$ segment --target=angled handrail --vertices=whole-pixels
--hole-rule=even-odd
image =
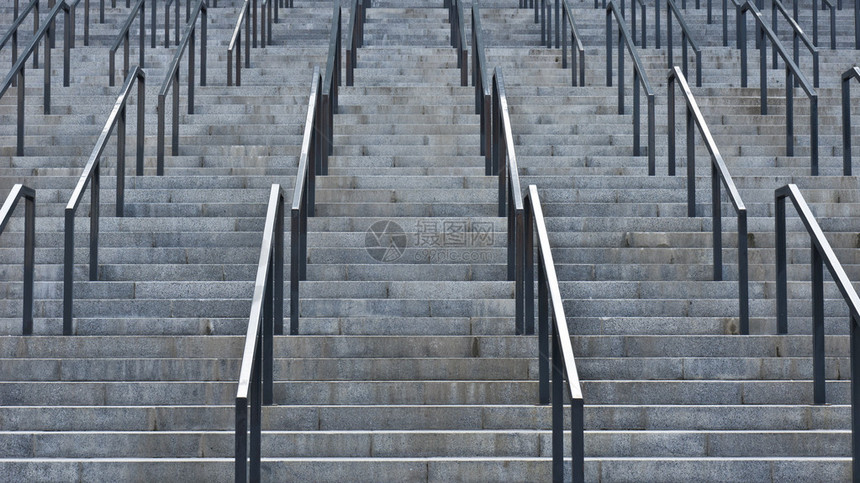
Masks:
[[[612,19],[614,15],[618,28],[618,73],[618,115],[624,114],[624,49],[625,45],[633,61],[633,126],[634,156],[641,156],[640,129],[640,84],[645,90],[647,100],[648,118],[648,174],[654,176],[656,171],[655,152],[655,95],[637,51],[618,8],[615,0],[610,0],[606,8],[606,86],[612,86]]]
[[[73,307],[74,227],[76,211],[81,202],[88,183],[91,187],[89,249],[89,280],[93,281],[98,279],[98,248],[100,193],[100,178],[101,156],[107,145],[113,129],[117,127],[116,192],[116,217],[124,217],[125,158],[126,134],[126,106],[133,85],[137,81],[137,114],[136,175],[143,176],[145,90],[145,72],[136,65],[126,79],[118,98],[94,147],[65,209],[63,308],[63,335],[72,335]]]
[[[737,218],[738,252],[739,332],[744,335],[749,334],[749,297],[748,264],[747,211],[743,202],[682,71],[676,66],[669,71],[668,80],[668,154],[669,176],[675,176],[675,153],[676,149],[675,128],[675,82],[683,94],[686,106],[687,187],[688,217],[696,217],[695,133],[694,123],[711,157],[711,169],[713,264],[713,280],[718,281],[723,280],[722,245],[721,188],[722,184],[735,210]]]
[[[333,151],[333,116],[338,110],[338,101],[339,87],[342,82],[341,66],[342,62],[342,5],[335,4],[333,13],[328,54],[326,64],[326,70],[322,83],[322,107],[324,114],[321,131],[322,138],[326,145],[322,151],[319,169],[320,174],[327,174],[328,169],[328,157]]]
[[[33,20],[34,24],[33,29],[34,33],[39,31],[39,0],[32,0],[30,4],[25,7],[23,11],[18,12],[18,0],[15,0],[15,20],[9,29],[0,40],[0,51],[11,39],[11,58],[13,66],[16,62],[18,57],[18,29],[22,24],[30,12],[33,12]],[[33,56],[33,67],[38,68],[38,49]],[[13,81],[13,87],[17,83]]]
[[[831,276],[847,305],[850,313],[850,357],[851,379],[851,395],[852,463],[857,464],[857,453],[860,446],[860,420],[854,412],[860,403],[860,385],[855,382],[860,370],[860,339],[857,328],[860,323],[860,299],[814,216],[796,185],[789,184],[775,190],[776,209],[775,214],[777,294],[777,332],[784,335],[788,333],[787,310],[786,204],[785,199],[790,198],[809,235],[812,247],[811,254],[813,361],[813,398],[815,404],[826,404],[825,383],[825,350],[823,266],[827,266]]]
[[[479,7],[476,1],[472,6],[471,24],[472,64],[472,83],[475,88],[475,108],[480,120],[479,134],[480,152],[485,158],[485,174],[489,176],[498,173],[494,171],[492,160],[492,150],[491,146],[492,140],[491,102],[492,76],[487,74],[487,64],[484,46]]]
[[[529,325],[534,329],[534,251],[537,244],[539,383],[539,403],[546,404],[552,401],[552,467],[553,481],[562,481],[564,472],[564,400],[566,395],[571,407],[571,476],[573,482],[584,482],[584,401],[560,291],[541,205],[536,185],[530,185],[524,199],[524,216],[525,243],[524,258],[526,266],[526,291],[524,295]],[[566,379],[568,390],[564,395],[564,383]],[[550,364],[552,368],[552,383],[550,387]],[[552,322],[550,323],[550,303],[552,307]],[[552,349],[550,361],[550,338]]]
[[[35,238],[35,190],[21,184],[15,184],[0,209],[0,235],[4,231],[19,200],[24,197],[25,203],[24,226],[24,260],[23,283],[23,308],[22,335],[31,335],[33,330],[34,272]]]
[[[745,12],[751,12],[758,26],[757,31],[757,37],[760,42],[760,99],[762,116],[767,114],[767,60],[765,37],[769,39],[773,47],[782,58],[785,65],[786,78],[785,82],[786,104],[786,150],[788,156],[794,156],[794,137],[793,133],[794,115],[793,103],[794,80],[797,80],[809,99],[810,105],[810,139],[811,175],[818,176],[818,95],[800,69],[788,55],[784,47],[776,35],[765,22],[759,10],[751,1],[748,0],[738,8],[738,23],[740,32],[738,40],[741,51],[741,87],[747,87],[747,44],[746,23],[744,19]]]
[[[175,40],[175,45],[179,45],[180,39],[180,19],[179,6],[180,0],[166,0],[164,6],[165,19],[164,26],[164,48],[170,48],[170,20],[169,9],[171,5],[174,5],[174,18]],[[190,3],[191,0],[186,0]]]
[[[194,54],[197,28],[196,22],[202,11],[200,53],[200,86],[206,86],[206,55],[207,33],[207,4],[205,0],[198,0],[194,9],[193,14],[186,25],[183,37],[170,65],[158,95],[157,153],[157,175],[162,176],[164,172],[164,145],[166,106],[166,97],[169,89],[173,87],[172,118],[172,132],[171,155],[178,156],[179,146],[179,65],[183,55],[190,44],[190,53],[188,57],[188,114],[194,114]]]
[[[569,0],[563,0],[563,17],[561,38],[562,42],[562,69],[567,68],[567,28],[570,28],[571,34],[571,64],[572,86],[585,86],[585,53],[581,38],[573,18],[573,11],[569,4]],[[643,23],[645,18],[643,14]]]
[[[6,93],[14,81],[17,86],[17,141],[16,156],[24,156],[24,140],[25,72],[25,64],[28,58],[35,53],[41,40],[46,37],[43,67],[44,76],[43,91],[43,110],[45,115],[49,115],[51,111],[51,48],[48,39],[54,30],[54,20],[60,11],[64,11],[64,44],[63,67],[63,87],[69,86],[70,74],[70,47],[72,35],[70,12],[71,8],[65,1],[61,0],[51,10],[29,45],[21,54],[7,75],[0,89],[0,99]]]
[[[357,52],[358,48],[363,46],[364,40],[365,0],[352,0],[352,5],[349,24],[348,25],[348,36],[349,42],[346,54],[346,86],[354,86],[354,70],[357,65]]]
[[[457,50],[457,66],[460,70],[461,76],[461,86],[468,86],[468,48],[465,43],[466,36],[465,31],[465,19],[463,7],[460,0],[449,0],[445,2],[448,9],[448,14],[451,32],[451,46]],[[473,3],[473,15],[476,11],[477,3]]]
[[[672,19],[673,15],[681,28],[682,65],[684,75],[688,77],[688,43],[693,52],[695,57],[696,71],[696,86],[700,88],[702,84],[701,55],[701,50],[696,41],[682,14],[673,0],[666,0],[667,10],[667,31],[668,67],[671,71],[674,65],[673,46]],[[657,27],[656,33],[658,38],[660,34],[659,19],[656,23]],[[659,48],[659,41],[656,46]]]
[[[515,329],[517,334],[532,334],[534,330],[533,326],[527,328],[523,302],[524,279],[523,252],[525,248],[523,241],[523,202],[511,125],[502,72],[501,68],[496,67],[492,78],[492,151],[493,173],[497,175],[499,183],[498,216],[507,218],[507,237],[508,281],[515,281]]]
[[[262,405],[273,405],[273,335],[283,335],[284,211],[284,194],[279,184],[273,184],[271,188],[255,282],[235,401],[235,446],[234,481],[241,483],[248,481],[260,481]]]
[[[244,23],[246,39],[244,43],[245,51],[245,67],[250,69],[250,43],[248,38],[250,30],[250,17],[249,12],[250,4],[250,0],[245,0],[237,20],[227,51],[227,85],[232,86],[234,82],[233,71],[233,57],[235,51],[235,86],[241,86],[241,76],[242,62],[241,58],[242,42],[242,24]]]
[[[799,43],[801,40],[812,56],[813,70],[813,87],[819,88],[819,52],[816,46],[808,37],[794,19],[790,15],[780,0],[772,0],[772,24],[771,26],[774,34],[778,34],[778,17],[777,12],[785,19],[792,31],[793,46],[792,57],[795,64],[799,65]],[[772,69],[778,69],[778,54],[775,49],[772,53]],[[796,9],[799,1],[794,1]],[[795,88],[798,85],[797,80],[794,81]],[[817,12],[817,8],[813,8],[813,12]]]
[[[852,175],[852,164],[851,160],[852,148],[851,136],[850,95],[850,84],[852,80],[860,81],[860,68],[855,66],[845,71],[841,77],[842,123],[843,151],[843,173],[846,177]]]
[[[298,335],[300,298],[299,287],[300,280],[306,280],[307,274],[307,219],[314,216],[316,176],[326,174],[321,168],[326,149],[323,144],[322,129],[326,117],[319,67],[315,67],[313,75],[306,119],[303,135],[295,188],[291,205],[291,225],[290,306],[290,335]]]
[[[114,42],[109,51],[109,86],[115,86],[115,62],[116,52],[122,42],[123,46],[124,64],[122,76],[124,77],[128,75],[129,67],[130,28],[138,13],[140,13],[139,45],[139,55],[138,64],[141,68],[145,67],[145,4],[146,0],[138,0],[121,28]],[[152,37],[155,38],[155,26],[153,23],[152,28]]]

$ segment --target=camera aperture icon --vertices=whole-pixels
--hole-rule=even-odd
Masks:
[[[380,262],[392,262],[397,260],[402,256],[406,249],[408,242],[407,236],[402,228],[395,222],[388,220],[381,220],[372,224],[366,233],[365,240],[366,251],[372,258]]]

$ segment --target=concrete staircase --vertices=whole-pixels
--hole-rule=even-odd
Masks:
[[[705,25],[704,10],[686,9],[688,23],[703,34],[705,85],[694,92],[750,212],[751,336],[738,336],[735,221],[729,203],[723,205],[725,281],[712,282],[707,154],[699,149],[697,218],[686,218],[685,179],[666,176],[666,53],[652,48],[640,52],[657,93],[657,177],[647,177],[645,156],[633,157],[631,116],[616,114],[616,87],[604,87],[604,11],[576,1],[576,21],[586,41],[587,87],[570,88],[570,71],[560,69],[559,50],[541,47],[532,11],[515,9],[516,1],[481,2],[489,63],[504,68],[523,185],[538,184],[546,215],[586,403],[586,481],[846,481],[851,477],[848,343],[845,307],[833,286],[826,286],[828,406],[812,406],[808,238],[796,218],[789,221],[790,336],[774,334],[773,188],[797,182],[852,279],[857,279],[857,180],[842,176],[837,75],[857,59],[853,50],[821,53],[821,177],[809,177],[807,103],[796,97],[797,157],[784,156],[784,104],[779,87],[771,89],[771,115],[759,116],[757,89],[740,87],[738,51],[720,46],[721,24]],[[294,9],[283,9],[270,46],[254,49],[240,87],[226,87],[226,48],[242,2],[222,0],[209,11],[209,86],[196,88],[196,114],[180,114],[180,153],[166,158],[165,177],[155,177],[155,98],[174,48],[147,48],[146,177],[127,169],[126,218],[113,218],[115,165],[110,153],[103,162],[99,280],[87,281],[88,205],[80,206],[76,237],[75,336],[61,337],[63,209],[120,88],[107,88],[107,45],[128,13],[121,1],[104,23],[91,25],[91,47],[77,39],[70,88],[53,76],[53,115],[42,115],[40,83],[28,83],[26,156],[14,156],[15,88],[0,99],[0,181],[4,190],[19,181],[37,189],[36,337],[20,337],[22,219],[14,219],[1,237],[0,401],[0,477],[7,481],[230,480],[233,474],[233,403],[269,186],[276,181],[292,194],[313,65],[325,66],[333,2],[296,0]],[[513,283],[506,281],[506,224],[497,215],[497,179],[484,176],[472,87],[461,87],[442,2],[376,0],[369,9],[353,87],[342,87],[329,175],[317,179],[317,216],[309,220],[308,278],[301,285],[301,335],[275,338],[275,405],[263,408],[263,474],[266,481],[545,481],[550,479],[550,412],[537,404],[537,338],[513,335]],[[852,43],[849,7],[838,18],[840,49]],[[1,24],[11,24],[11,8],[0,7]],[[756,62],[750,62],[751,86],[758,81]]]

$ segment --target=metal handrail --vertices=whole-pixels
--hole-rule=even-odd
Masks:
[[[843,150],[843,173],[846,177],[852,175],[852,167],[851,156],[852,152],[850,106],[850,84],[852,79],[860,82],[860,68],[855,66],[844,72],[841,76],[842,124]]]
[[[585,86],[585,50],[573,18],[572,9],[569,4],[569,0],[563,0],[563,14],[566,21],[562,21],[562,31],[561,35],[562,43],[562,69],[567,68],[567,28],[569,27],[571,31],[571,60],[572,82],[572,86]],[[643,23],[645,18],[643,14]]]
[[[797,23],[789,14],[780,0],[772,0],[772,29],[774,34],[778,35],[778,17],[777,12],[779,12],[791,28],[793,41],[793,60],[796,65],[799,65],[799,42],[802,41],[809,51],[812,56],[813,68],[813,87],[819,88],[819,52],[816,46],[808,37]],[[772,53],[772,69],[778,69],[778,55],[775,49]],[[794,86],[797,87],[797,80],[795,80]],[[794,2],[796,8],[798,1]],[[815,8],[812,11],[817,12]]]
[[[143,176],[145,90],[145,72],[136,65],[127,77],[114,106],[85,165],[80,177],[65,209],[63,308],[63,335],[72,335],[73,306],[74,229],[75,213],[82,200],[88,183],[91,187],[89,249],[89,281],[98,280],[98,247],[100,195],[100,161],[114,127],[117,126],[116,195],[116,217],[124,217],[125,158],[126,132],[126,106],[133,84],[137,81],[137,114],[136,175]]]
[[[61,10],[64,12],[64,36],[63,87],[69,86],[70,74],[70,47],[72,35],[70,13],[71,7],[63,0],[54,6],[28,46],[21,54],[7,75],[0,89],[0,99],[6,93],[14,81],[17,86],[17,141],[16,156],[24,156],[24,125],[25,87],[25,64],[30,55],[34,55],[40,41],[44,36],[50,38],[50,34],[53,30],[54,20]],[[43,68],[44,75],[43,94],[43,113],[48,116],[51,112],[50,105],[51,91],[51,53],[50,42],[46,41]]]
[[[685,100],[686,109],[687,185],[688,217],[696,217],[696,205],[695,140],[694,123],[711,157],[711,166],[713,273],[713,280],[718,281],[723,280],[721,210],[721,184],[723,185],[737,215],[738,255],[739,332],[744,335],[749,334],[749,301],[748,262],[747,211],[743,202],[682,71],[676,66],[669,71],[667,88],[668,96],[668,153],[669,176],[675,176],[675,153],[676,149],[675,128],[675,87],[676,80]]]
[[[667,8],[667,28],[668,68],[672,69],[674,65],[673,49],[672,18],[674,16],[681,28],[682,64],[684,76],[688,76],[688,44],[693,51],[695,56],[696,70],[696,86],[700,88],[702,84],[701,55],[701,50],[693,35],[691,30],[686,23],[682,14],[673,0],[666,0]],[[658,38],[660,34],[659,20],[656,22],[657,28],[656,33]],[[659,41],[656,46],[659,48]],[[659,19],[659,13],[656,17]]]
[[[348,25],[348,36],[349,42],[346,53],[346,86],[354,86],[354,69],[357,65],[357,52],[358,48],[363,46],[364,38],[365,0],[352,0],[352,5],[349,24]]]
[[[523,299],[524,281],[523,252],[525,248],[523,241],[523,202],[510,118],[501,68],[496,67],[492,79],[492,160],[494,174],[497,174],[499,183],[498,216],[507,218],[507,234],[508,281],[515,281],[515,325],[517,334],[529,334],[534,332],[533,325],[530,329],[525,326],[526,319],[524,312]]]
[[[173,86],[172,119],[172,145],[171,155],[178,156],[179,144],[179,65],[183,55],[190,43],[190,53],[188,57],[188,114],[194,114],[194,54],[196,39],[196,21],[202,11],[201,27],[200,80],[200,86],[206,86],[206,55],[207,33],[207,4],[205,0],[198,0],[191,17],[186,25],[183,37],[177,49],[158,94],[157,154],[157,175],[162,176],[164,172],[164,146],[166,103],[166,96],[169,89]]]
[[[538,293],[539,403],[546,404],[552,401],[552,467],[553,481],[562,481],[564,472],[564,380],[568,383],[567,397],[571,408],[571,476],[573,482],[584,482],[584,401],[560,291],[541,205],[536,186],[530,185],[524,199],[525,212],[524,229],[525,246],[524,255],[526,267],[526,286],[525,301],[530,326],[534,327],[534,234],[537,233]],[[552,325],[549,321],[550,302],[552,306]],[[552,338],[552,358],[551,362],[549,342]],[[550,388],[550,363],[552,367],[552,384]]]
[[[535,23],[541,22],[541,45],[552,48],[552,16],[552,0],[534,0]],[[555,0],[555,29],[556,43],[555,48],[560,48],[561,27],[560,16],[561,9],[560,0]]]
[[[836,7],[831,0],[822,0],[822,10],[829,9],[830,17],[830,50],[836,50]],[[813,31],[813,41],[816,46],[818,46],[818,29],[817,12],[815,15]],[[813,0],[813,8],[817,10],[816,6],[817,0]]]
[[[446,5],[448,9],[449,22],[451,26],[451,46],[457,50],[457,66],[460,70],[461,76],[461,86],[468,86],[468,48],[465,43],[466,36],[465,31],[464,12],[462,4],[460,0],[446,0]],[[473,3],[473,16],[476,11],[477,3]]]
[[[491,100],[492,79],[487,74],[487,64],[484,46],[479,7],[476,1],[472,6],[471,24],[472,64],[472,83],[475,88],[475,108],[480,120],[479,134],[480,152],[485,158],[485,174],[489,176],[499,174],[493,169],[491,145],[492,141]]]
[[[645,90],[648,107],[648,174],[655,175],[655,95],[637,51],[617,6],[615,0],[610,0],[606,8],[606,86],[612,86],[612,17],[614,16],[619,29],[618,51],[618,115],[624,114],[624,48],[625,44],[633,62],[633,126],[634,156],[641,156],[640,135],[640,84]]]
[[[632,0],[631,5],[631,34],[634,44],[647,49],[647,28],[646,24],[647,12],[647,8],[644,0]],[[636,3],[640,4],[641,12],[641,41],[637,44],[637,14]],[[659,17],[659,9],[655,8],[656,16]]]
[[[260,44],[261,48],[265,49],[267,45],[272,45],[272,23],[273,19],[272,4],[272,0],[263,0],[260,6],[261,18],[261,33]]]
[[[327,174],[328,169],[328,157],[333,151],[333,116],[338,110],[338,99],[339,87],[342,81],[341,77],[342,53],[342,6],[335,3],[332,21],[329,48],[326,65],[326,70],[322,84],[322,108],[325,116],[322,122],[321,133],[323,141],[326,145],[321,154],[319,174]]]
[[[23,282],[23,306],[22,335],[31,335],[33,330],[34,272],[35,238],[35,190],[21,184],[15,184],[6,199],[0,211],[0,235],[4,231],[19,200],[24,197],[25,203],[24,226],[24,259]]]
[[[271,188],[255,282],[235,401],[235,447],[234,480],[238,483],[249,481],[260,481],[262,405],[273,405],[273,335],[283,335],[284,208],[284,194],[279,184],[273,184]]]
[[[237,20],[227,51],[227,86],[233,86],[233,56],[235,51],[235,86],[241,86],[241,75],[242,63],[241,59],[242,39],[242,25],[244,22],[245,28],[245,67],[250,69],[250,43],[247,39],[250,31],[250,17],[249,12],[250,4],[250,0],[245,0]]]
[[[299,328],[299,309],[300,301],[299,286],[300,280],[306,280],[307,274],[307,217],[314,216],[315,204],[316,174],[326,174],[321,170],[326,148],[323,144],[322,128],[326,115],[323,111],[326,107],[322,98],[324,94],[322,87],[319,67],[315,67],[313,75],[306,119],[303,135],[295,188],[291,205],[291,242],[290,291],[290,335],[297,335]]]
[[[786,335],[788,331],[787,292],[786,219],[785,198],[789,197],[809,234],[812,246],[811,255],[811,263],[813,338],[813,398],[815,404],[825,404],[825,350],[823,265],[827,266],[831,276],[847,305],[850,313],[850,357],[851,377],[851,433],[852,445],[851,450],[852,464],[857,464],[857,453],[860,446],[860,421],[854,411],[860,404],[860,387],[855,380],[860,372],[860,340],[857,329],[860,324],[860,299],[810,209],[796,185],[789,184],[775,191],[776,212],[775,216],[777,293],[777,333]]]
[[[785,87],[786,97],[786,150],[788,156],[794,156],[793,113],[793,80],[797,80],[809,99],[810,105],[810,129],[811,173],[815,177],[818,173],[818,96],[814,88],[786,52],[784,47],[775,34],[767,25],[758,9],[751,1],[748,0],[738,8],[738,22],[740,33],[738,40],[741,51],[741,87],[747,87],[747,58],[746,23],[743,19],[746,12],[752,12],[759,28],[757,30],[760,43],[760,81],[761,115],[767,115],[767,60],[765,36],[770,40],[773,48],[777,50],[785,65],[786,75]]]
[[[31,11],[34,11],[33,17],[34,25],[33,29],[35,34],[39,28],[39,0],[32,0],[30,4],[24,8],[22,12],[18,13],[18,0],[15,0],[14,8],[15,10],[15,20],[7,32],[0,41],[0,51],[11,39],[12,58],[11,56],[13,66],[16,62],[18,57],[18,29]],[[33,68],[38,68],[38,50],[33,55]],[[16,86],[17,82],[13,81],[13,86]]]
[[[139,48],[139,57],[138,64],[141,68],[145,67],[145,4],[146,0],[138,0],[137,4],[133,7],[127,19],[121,28],[114,42],[109,51],[109,86],[115,86],[115,60],[116,52],[119,47],[120,43],[123,43],[124,65],[122,76],[124,77],[128,75],[129,69],[130,28],[137,14],[140,13]],[[153,24],[151,34],[154,40],[155,34],[155,24]]]
[[[175,45],[179,45],[180,39],[180,25],[179,0],[165,0],[165,14],[164,31],[165,32],[164,45],[165,49],[170,47],[170,20],[169,9],[172,3],[174,6],[174,13]],[[189,4],[192,0],[188,0]]]

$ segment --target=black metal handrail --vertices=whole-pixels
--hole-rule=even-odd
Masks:
[[[819,52],[817,48],[787,11],[780,0],[772,0],[772,29],[774,33],[778,35],[778,13],[785,19],[792,31],[793,47],[792,56],[795,64],[799,66],[799,42],[802,41],[812,56],[813,72],[813,87],[819,88]],[[772,69],[778,69],[778,55],[775,49],[772,53]],[[798,86],[797,80],[795,80],[794,87]],[[798,3],[796,0],[794,3],[796,8]],[[817,13],[817,8],[812,10]]]
[[[640,127],[640,84],[645,90],[648,108],[648,175],[655,175],[655,95],[637,51],[618,8],[615,0],[610,0],[606,8],[606,86],[612,86],[612,17],[614,17],[618,26],[618,73],[618,115],[624,114],[624,49],[625,45],[633,61],[633,126],[634,156],[641,156]]]
[[[32,0],[30,4],[26,6],[22,12],[18,13],[18,0],[15,0],[14,9],[15,20],[9,29],[0,40],[0,51],[11,39],[11,58],[13,66],[16,62],[18,57],[18,29],[22,24],[30,12],[33,12],[34,32],[38,32],[39,26],[39,0]],[[33,67],[38,69],[38,50],[36,50],[33,56]],[[12,85],[15,87],[17,83],[15,79]]]
[[[187,48],[190,44],[190,53],[188,57],[188,114],[194,114],[194,54],[197,28],[196,22],[202,11],[200,53],[200,86],[206,86],[206,55],[207,33],[207,4],[205,0],[198,0],[194,9],[193,14],[186,25],[182,39],[177,49],[158,94],[157,154],[157,175],[162,176],[164,172],[164,145],[166,106],[166,97],[169,89],[173,87],[172,118],[172,134],[171,153],[174,157],[179,154],[179,67],[181,59]]]
[[[296,183],[291,205],[291,247],[290,286],[290,335],[297,335],[299,329],[300,303],[299,282],[307,278],[307,217],[314,216],[316,176],[326,174],[323,167],[326,148],[323,144],[322,129],[326,117],[321,80],[319,67],[315,67],[312,82],[297,174]]]
[[[553,481],[562,481],[564,472],[564,381],[568,383],[567,397],[571,408],[571,477],[574,482],[584,482],[584,401],[567,323],[541,205],[536,186],[530,185],[524,199],[524,252],[526,284],[525,300],[528,323],[534,330],[534,246],[538,246],[538,338],[539,360],[539,400],[542,405],[552,401],[552,467]],[[552,384],[550,388],[550,363],[552,367]],[[552,341],[552,354],[550,362],[550,337]],[[550,320],[550,303],[552,307],[552,324]],[[538,235],[535,243],[535,231]]]
[[[73,307],[74,227],[76,211],[81,202],[88,183],[91,187],[89,249],[89,281],[98,280],[98,247],[100,195],[100,161],[115,125],[117,129],[116,190],[116,217],[124,217],[125,158],[126,134],[126,106],[133,85],[137,81],[137,112],[136,175],[143,176],[145,90],[145,72],[136,65],[127,77],[108,119],[85,165],[82,173],[65,209],[63,309],[63,335],[72,335]]]
[[[250,69],[250,48],[251,44],[248,40],[250,29],[250,17],[249,12],[250,4],[250,0],[245,0],[237,20],[227,51],[227,85],[232,86],[234,82],[233,77],[233,57],[235,51],[235,86],[241,86],[241,76],[242,62],[241,58],[242,40],[242,25],[244,22],[245,30],[245,67]]]
[[[534,0],[535,23],[541,23],[541,44],[550,48],[552,47],[552,36],[553,25],[552,0]],[[556,43],[555,48],[560,48],[561,27],[560,16],[561,9],[560,0],[555,0],[555,31]]]
[[[333,14],[328,54],[326,65],[326,70],[322,84],[322,108],[324,115],[322,121],[321,136],[325,146],[321,153],[320,169],[319,174],[327,174],[328,158],[333,151],[333,116],[338,110],[338,99],[339,87],[342,81],[341,77],[342,53],[342,6],[336,3]]]
[[[164,40],[164,48],[170,48],[170,20],[169,9],[172,4],[174,7],[174,13],[175,45],[179,45],[180,39],[180,26],[181,28],[180,19],[179,7],[180,0],[166,0],[164,6],[165,19],[164,26],[165,37]]]
[[[746,24],[744,17],[747,12],[751,12],[758,26],[757,31],[760,44],[760,81],[761,115],[767,115],[767,60],[765,37],[769,39],[773,48],[777,50],[785,65],[786,77],[785,83],[786,103],[786,150],[788,156],[794,156],[794,143],[793,126],[794,122],[793,97],[793,85],[795,79],[799,81],[801,87],[809,99],[810,105],[810,142],[811,172],[814,177],[818,174],[818,96],[814,88],[787,53],[784,47],[774,32],[767,25],[758,9],[751,1],[747,0],[738,10],[738,23],[740,32],[738,39],[741,50],[741,87],[747,87],[747,57]]]
[[[272,45],[272,25],[273,21],[272,2],[271,0],[263,0],[260,7],[261,17],[261,33],[260,44],[261,48],[265,49],[267,45]]]
[[[235,401],[235,467],[234,480],[238,483],[249,481],[260,481],[262,405],[273,405],[273,345],[274,335],[283,335],[283,304],[284,234],[284,194],[279,184],[273,184],[271,188],[255,282]]]
[[[349,24],[348,25],[348,36],[349,42],[346,53],[346,86],[354,86],[354,70],[357,65],[357,52],[358,48],[362,47],[364,42],[364,36],[365,4],[366,0],[352,0],[352,5]]]
[[[851,158],[852,150],[851,133],[850,84],[852,80],[860,81],[860,68],[855,66],[844,72],[841,77],[842,123],[843,151],[843,174],[846,176],[852,176],[852,165]]]
[[[465,42],[466,37],[465,30],[465,19],[463,7],[460,0],[446,0],[445,5],[448,9],[448,15],[451,32],[451,46],[457,50],[457,66],[460,70],[461,74],[461,86],[468,86],[468,48]],[[477,3],[473,3],[473,16],[477,11]]]
[[[492,79],[492,160],[493,174],[499,177],[498,217],[507,217],[507,237],[508,281],[515,281],[515,325],[517,334],[533,334],[535,327],[527,328],[523,302],[524,279],[523,264],[525,246],[523,242],[523,202],[510,118],[501,68],[496,67]]]
[[[854,413],[860,402],[860,384],[854,383],[860,372],[860,340],[857,329],[860,322],[860,299],[810,209],[796,185],[790,184],[775,190],[776,211],[775,215],[776,247],[777,301],[777,333],[786,335],[788,331],[787,292],[786,219],[785,198],[790,198],[810,237],[812,247],[811,254],[813,361],[813,398],[815,404],[825,404],[825,350],[823,265],[827,266],[831,276],[847,305],[850,313],[850,342],[851,394],[852,464],[857,465],[857,453],[860,448],[860,419]]]
[[[492,140],[491,102],[492,77],[487,75],[488,70],[484,46],[479,7],[477,3],[473,3],[471,19],[472,71],[472,83],[475,88],[475,108],[480,120],[480,142],[480,154],[485,157],[485,175],[492,175],[497,174],[494,170],[492,162],[492,150],[491,146]]]
[[[25,64],[28,58],[35,53],[42,38],[49,37],[54,28],[54,20],[60,11],[64,11],[64,38],[63,87],[69,86],[70,72],[70,40],[72,36],[70,12],[70,7],[64,0],[57,3],[51,10],[29,45],[21,54],[7,75],[0,89],[0,99],[7,92],[12,83],[16,81],[17,89],[17,143],[16,156],[24,156],[24,137],[25,75]],[[50,42],[46,40],[43,67],[44,76],[43,91],[43,113],[48,116],[51,112],[51,53]]]
[[[122,75],[124,77],[128,75],[129,69],[130,28],[137,14],[140,13],[139,46],[139,55],[138,64],[141,68],[145,67],[145,4],[146,0],[138,0],[121,28],[114,42],[109,51],[109,86],[115,86],[115,62],[116,52],[122,42],[123,46],[124,64]],[[151,34],[154,40],[155,34],[155,24],[153,24]]]
[[[830,50],[836,50],[836,7],[831,0],[822,0],[822,5],[821,10],[829,9],[830,31]],[[813,42],[816,47],[819,47],[818,36],[819,29],[818,22],[817,4],[818,0],[812,0],[813,18]],[[796,22],[798,17],[797,10],[798,9],[797,2],[795,2],[795,14],[794,18]]]
[[[672,69],[674,65],[673,46],[672,17],[674,16],[678,23],[681,29],[682,65],[684,75],[688,77],[688,43],[693,52],[695,57],[696,71],[696,86],[700,88],[702,84],[701,55],[701,50],[696,41],[691,30],[686,23],[682,14],[673,0],[666,0],[667,10],[667,30],[668,68]],[[656,33],[659,39],[660,33],[659,20],[656,21],[657,28]],[[657,48],[660,48],[659,41],[657,41]],[[656,17],[659,19],[659,13]]]
[[[19,200],[24,197],[25,203],[24,226],[24,259],[23,282],[23,310],[22,335],[31,335],[33,330],[34,275],[35,235],[35,190],[21,184],[15,184],[0,209],[0,235],[4,231]]]
[[[562,69],[567,68],[567,28],[571,29],[571,60],[572,86],[585,86],[585,51],[577,28],[573,18],[573,11],[569,4],[569,0],[563,0],[563,17],[561,38],[562,42]]]
[[[676,65],[669,71],[667,88],[668,96],[668,157],[669,175],[675,176],[675,154],[676,150],[675,127],[675,85],[676,81],[685,99],[686,109],[687,185],[688,217],[696,217],[695,133],[694,123],[711,157],[711,166],[713,273],[713,280],[718,281],[723,280],[722,246],[721,185],[723,185],[737,215],[738,255],[739,332],[744,335],[749,334],[749,305],[747,211],[744,204],[686,80],[684,75]]]
[[[631,34],[634,44],[643,48],[647,48],[647,8],[645,0],[631,0]],[[637,13],[636,4],[639,4],[641,11],[641,40],[637,45]],[[659,18],[659,9],[655,9],[656,17]]]

